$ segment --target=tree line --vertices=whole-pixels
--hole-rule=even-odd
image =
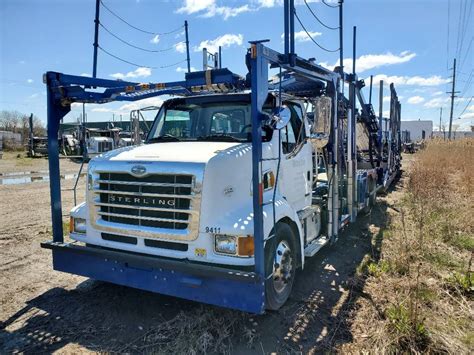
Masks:
[[[15,133],[20,133],[22,137],[23,143],[27,142],[29,135],[29,118],[30,114],[25,114],[15,110],[2,110],[0,113],[0,131],[7,131]],[[33,132],[34,136],[46,136],[46,131],[45,127],[43,123],[37,116],[33,115]]]

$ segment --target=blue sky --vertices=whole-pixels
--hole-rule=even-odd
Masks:
[[[461,91],[454,110],[456,124],[465,129],[474,122],[473,43],[474,30],[472,0],[344,0],[345,58],[352,57],[352,26],[357,26],[358,75],[364,79],[374,74],[376,83],[383,78],[386,83],[394,82],[401,98],[403,119],[432,119],[437,128],[439,120],[439,108],[443,106],[443,122],[448,121],[450,78],[453,57],[458,56],[457,90]],[[92,71],[94,0],[1,0],[0,5],[0,109],[17,110],[26,113],[32,112],[42,119],[46,120],[46,97],[41,75],[48,70],[80,75],[90,75]],[[189,23],[192,67],[202,70],[202,47],[214,48],[220,44],[223,48],[223,65],[237,73],[245,75],[244,57],[249,40],[270,39],[269,47],[282,51],[283,13],[281,0],[102,0],[105,5],[133,25],[152,33],[168,32],[181,27],[186,19]],[[157,36],[135,30],[111,14],[105,7],[101,7],[101,24],[112,33],[133,45],[151,50],[172,49],[161,53],[144,52],[127,46],[100,27],[99,43],[108,52],[140,65],[138,68],[120,61],[99,50],[98,76],[105,78],[120,78],[140,82],[159,82],[183,79],[186,62],[166,68],[159,68],[185,60],[182,31]],[[302,0],[295,0],[297,13],[316,41],[330,50],[339,47],[337,32],[324,27],[315,20]],[[87,105],[88,120],[107,120],[120,117],[127,120],[130,109],[160,103],[159,99],[150,99],[143,103],[96,105]],[[303,57],[315,57],[317,62],[332,68],[337,61],[339,54],[322,51],[302,33],[297,33],[296,52]],[[338,26],[338,11],[316,0],[307,0],[308,4],[321,20],[331,27]],[[82,109],[75,106],[65,121],[74,121]],[[374,87],[374,98],[378,93],[378,87]],[[384,112],[390,103],[384,101]],[[302,29],[296,22],[296,32]],[[388,96],[388,84],[384,90]]]

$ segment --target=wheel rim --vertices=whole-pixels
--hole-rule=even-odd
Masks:
[[[291,251],[289,244],[285,241],[281,241],[278,245],[275,251],[273,267],[273,286],[275,291],[279,294],[283,293],[290,285],[292,276],[293,269],[293,265]]]

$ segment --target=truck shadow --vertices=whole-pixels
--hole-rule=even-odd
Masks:
[[[380,256],[384,228],[389,224],[388,205],[383,199],[374,207],[369,215],[362,216],[341,234],[337,243],[324,249],[306,263],[304,271],[298,273],[291,299],[280,311],[267,313],[259,317],[227,310],[148,292],[91,280],[84,281],[72,289],[54,288],[27,302],[26,306],[0,324],[0,341],[2,352],[52,352],[67,346],[68,351],[79,352],[82,347],[92,351],[111,352],[123,352],[160,351],[160,342],[154,347],[144,343],[146,337],[156,326],[177,318],[181,314],[189,314],[188,320],[195,314],[206,314],[217,317],[227,316],[239,319],[224,343],[233,353],[306,352],[310,350],[317,352],[327,351],[342,343],[351,341],[350,315],[360,297],[370,297],[364,293],[364,277],[356,277],[356,271],[368,255],[376,262]],[[212,320],[192,332],[216,334],[220,331]],[[167,342],[171,341],[168,330]],[[176,329],[176,334],[183,333]]]

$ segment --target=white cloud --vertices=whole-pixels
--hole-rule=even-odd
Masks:
[[[425,99],[423,97],[419,96],[414,96],[409,98],[408,97],[407,103],[410,104],[419,104],[425,101]]]
[[[104,107],[96,107],[98,108],[94,108],[90,111],[92,112],[96,112],[109,113],[109,112],[111,113],[115,113],[116,111],[112,109]]]
[[[135,70],[127,73],[126,74],[120,73],[110,74],[110,76],[116,79],[130,79],[144,77],[142,78],[149,77],[151,74],[151,69],[149,68],[144,67],[140,67]]]
[[[411,86],[438,86],[449,82],[449,79],[445,79],[440,76],[435,75],[428,77],[415,76],[411,77],[407,76],[388,76],[384,74],[380,74],[373,77],[373,81],[377,86],[379,82],[382,79],[386,85],[392,83],[397,86],[404,86],[402,85]],[[367,78],[366,82],[371,79]]]
[[[212,6],[215,6],[215,0],[185,0],[183,6],[177,10],[177,13],[193,14],[194,13],[200,12],[207,9]]]
[[[307,33],[304,31],[298,31],[300,32],[295,32],[295,40],[298,42],[306,42],[311,40]],[[320,32],[316,32],[308,31],[309,35],[314,38],[318,36],[320,36],[323,34]],[[282,40],[284,37],[284,32],[281,36]]]
[[[175,45],[175,50],[180,53],[185,53],[186,49],[186,44],[184,42],[180,42]]]
[[[150,43],[157,44],[160,42],[160,37],[158,34],[154,36],[150,41]]]
[[[390,96],[384,96],[383,98],[383,102],[390,102],[391,98]],[[400,100],[400,97],[399,98]]]
[[[27,79],[27,83],[31,84],[32,83],[35,81],[32,79]]]
[[[164,100],[159,97],[153,97],[134,102],[128,103],[121,106],[118,111],[120,113],[129,113],[130,111],[139,109],[144,107],[151,106],[161,106]]]
[[[243,6],[235,7],[221,6],[219,7],[215,6],[210,8],[207,12],[208,13],[203,14],[203,17],[209,18],[210,17],[214,17],[215,15],[219,15],[223,17],[224,21],[231,17],[235,17],[242,13],[243,13],[255,10],[251,8],[250,9],[249,5],[241,5]]]
[[[179,67],[179,65],[176,69],[176,72],[187,72],[187,68]],[[189,69],[191,69],[191,73],[192,72],[196,71],[196,68],[192,67]]]
[[[447,105],[450,104],[451,99],[448,97],[437,97],[427,101],[424,105],[424,107],[431,108],[439,108]],[[456,102],[462,102],[467,100],[464,98],[458,98],[457,97]]]
[[[271,8],[275,6],[280,4],[283,1],[273,0],[258,0],[258,3],[259,7],[264,8]]]
[[[439,96],[443,94],[443,91],[437,91],[433,93],[432,92],[432,96]]]
[[[408,51],[402,51],[399,55],[395,55],[389,52],[382,54],[369,54],[360,56],[356,61],[356,72],[358,73],[366,71],[372,69],[384,66],[399,64],[408,62],[417,56],[416,54]],[[352,59],[347,57],[344,61],[344,66],[348,72],[352,67]],[[339,60],[333,65],[331,65],[326,62],[320,64],[323,66],[332,70],[335,67],[339,65]]]
[[[237,45],[238,46],[242,45],[243,41],[243,34],[227,34],[220,36],[213,40],[206,40],[201,42],[199,46],[193,48],[196,53],[200,51],[206,47],[209,52],[214,53],[218,51],[219,45],[223,48],[229,47],[233,45]]]
[[[25,60],[21,60],[20,59],[19,64],[26,64],[26,61]]]
[[[92,75],[88,73],[81,73],[80,76],[87,77],[92,77]]]
[[[465,120],[470,120],[474,119],[474,112],[465,112],[464,114],[460,116],[460,119]]]
[[[33,99],[38,97],[39,95],[39,93],[35,93],[31,95],[30,94],[29,99]]]
[[[218,6],[216,0],[184,0],[183,6],[176,11],[178,13],[190,14],[199,13],[203,17],[213,17],[217,15],[222,16],[226,20],[231,17],[234,17],[242,13],[256,10],[255,8],[251,7],[247,4],[240,6],[236,7],[222,6]]]

